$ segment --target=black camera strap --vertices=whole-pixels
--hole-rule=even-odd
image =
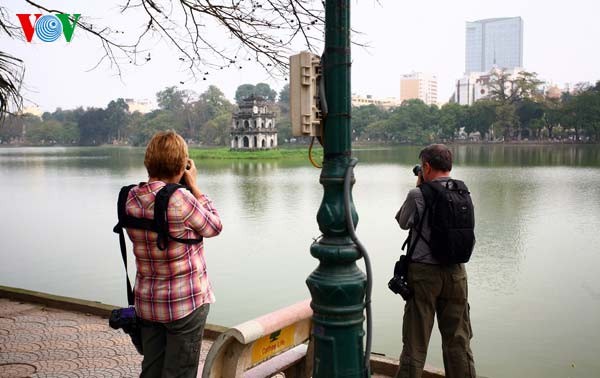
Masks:
[[[409,234],[407,238],[403,244],[401,249],[403,252],[405,248],[408,244],[407,258],[409,263],[412,262],[412,256],[416,247],[417,243],[421,240],[429,246],[429,242],[423,237],[422,232],[423,223],[429,210],[431,206],[429,201],[425,200],[425,208],[423,214],[420,218],[418,222],[417,227],[411,227]],[[412,239],[413,232],[416,232],[416,237],[413,243]]]
[[[121,253],[125,269],[127,290],[127,298],[129,307],[134,305],[134,295],[128,274],[127,261],[127,254],[124,233],[123,225],[121,221],[123,217],[125,210],[125,205],[129,191],[136,185],[130,185],[125,187],[121,188],[119,195],[117,204],[119,221],[112,231],[119,234],[119,241]]]

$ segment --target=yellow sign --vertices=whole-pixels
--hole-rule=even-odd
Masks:
[[[280,330],[276,331],[257,340],[255,342],[252,348],[252,363],[253,365],[259,362],[263,361],[285,349],[291,348],[294,344],[295,325],[291,325]]]

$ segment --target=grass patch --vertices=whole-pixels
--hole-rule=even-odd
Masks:
[[[308,153],[308,146],[304,147],[298,148],[285,148],[269,150],[245,151],[233,151],[228,148],[216,148],[210,149],[190,148],[189,153],[191,158],[206,159],[307,159]],[[313,148],[313,157],[316,159],[322,159],[323,154],[321,149]]]

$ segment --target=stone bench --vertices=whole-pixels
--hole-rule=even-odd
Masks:
[[[311,359],[305,357],[311,353],[311,349],[307,343],[310,338],[312,310],[309,299],[303,301],[241,324],[227,330],[216,339],[208,353],[202,374],[202,378],[236,378],[243,377],[248,378],[269,377],[281,372],[288,378],[298,377],[305,378],[312,374]]]

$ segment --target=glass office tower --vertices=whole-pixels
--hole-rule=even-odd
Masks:
[[[499,68],[510,69],[523,66],[523,21],[520,16],[511,18],[497,18],[481,20],[466,23],[466,50],[465,73],[468,74],[472,72],[489,72],[491,68],[495,66]]]

